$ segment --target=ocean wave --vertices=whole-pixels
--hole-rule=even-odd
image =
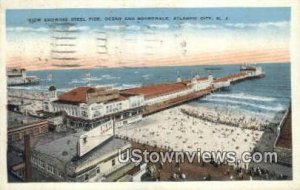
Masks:
[[[146,74],[141,76],[144,78],[149,78],[154,75],[152,74]]]
[[[248,106],[261,109],[270,111],[274,111],[277,112],[282,111],[286,109],[283,105],[279,104],[278,104],[274,106],[267,106],[259,104],[256,104],[244,102],[232,100],[225,99],[211,98],[205,98],[202,100],[213,102],[219,102],[232,104]]]
[[[91,78],[87,78],[84,80],[97,81],[101,81],[103,79],[100,77],[89,77]]]
[[[16,86],[8,87],[9,89],[24,90],[40,91],[47,91],[49,87],[47,86],[43,86],[40,85],[36,86]]]
[[[140,84],[122,84],[120,85],[114,86],[120,90],[132,88],[139,87],[142,85]]]
[[[81,80],[75,79],[72,80],[68,83],[71,84],[80,84],[87,83],[87,81],[82,79]]]
[[[101,77],[108,80],[117,79],[121,77],[117,77],[109,75],[110,74],[101,75],[103,76]]]
[[[248,100],[261,101],[270,102],[275,101],[278,99],[271,97],[262,96],[258,96],[242,93],[238,93],[234,94],[213,94],[210,96],[215,97],[220,97],[224,98],[239,99]]]

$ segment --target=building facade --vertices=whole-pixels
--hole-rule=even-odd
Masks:
[[[86,182],[104,181],[111,174],[130,164],[130,160],[124,163],[119,161],[119,149],[123,156],[126,156],[125,151],[131,148],[131,144],[126,141],[112,137],[100,144],[83,156],[78,156],[76,150],[78,136],[72,135],[35,148],[32,152],[31,160],[33,168],[45,176],[53,181],[63,181]],[[60,144],[62,148],[56,148]],[[72,149],[68,148],[72,146]]]
[[[21,141],[23,140],[25,135],[37,136],[40,135],[48,133],[49,130],[48,125],[48,121],[46,120],[35,118],[29,116],[25,116],[17,113],[12,112],[8,112],[8,133],[7,131],[8,139],[8,143],[12,142]]]
[[[91,128],[97,127],[97,126],[110,120],[114,120],[114,125],[120,126],[140,120],[142,117],[142,111],[144,103],[144,98],[142,95],[122,94],[119,90],[108,87],[95,88],[91,87],[79,87],[64,93],[56,97],[56,95],[53,91],[52,94],[51,99],[46,100],[44,103],[43,110],[47,112],[64,112],[66,117],[65,118],[64,124],[72,128],[80,127]]]

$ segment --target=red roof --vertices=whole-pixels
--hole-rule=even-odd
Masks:
[[[225,81],[239,77],[245,76],[247,74],[243,73],[239,73],[235,74],[223,77],[218,78],[213,81],[217,82],[220,82]]]
[[[145,98],[149,98],[161,95],[186,89],[188,88],[186,84],[182,82],[177,82],[179,83],[169,83],[157,84],[139,87],[128,89],[123,90],[120,92],[130,94],[135,94],[144,95]]]
[[[86,95],[88,90],[91,89],[95,89],[91,87],[79,87],[74,89],[73,89],[58,96],[59,101],[69,102],[76,103],[83,103],[87,102],[87,97]]]
[[[208,79],[208,77],[200,77],[196,78],[197,81],[200,82],[198,81],[203,81]],[[183,83],[187,84],[191,83],[192,80],[186,80],[182,81]]]
[[[73,89],[58,96],[58,101],[62,102],[71,103],[77,103],[75,104],[82,103],[87,103],[87,94],[90,89],[96,90],[92,87],[78,87],[74,89]],[[128,98],[124,95],[119,95],[117,98],[112,100],[108,101],[109,102],[121,101],[126,99]]]

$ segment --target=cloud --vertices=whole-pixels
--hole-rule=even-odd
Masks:
[[[134,25],[130,25],[125,28],[128,30],[133,30],[138,31],[142,28],[140,26]]]
[[[126,27],[126,25],[104,25],[103,27],[104,29],[113,30],[119,30],[127,28]]]
[[[218,26],[214,24],[196,24],[188,23],[184,23],[179,26],[180,27],[187,29],[214,29],[219,28],[222,26]]]
[[[51,32],[51,29],[46,27],[41,27],[37,28],[31,27],[8,27],[6,30],[9,32],[15,32],[20,33],[33,32],[40,33]],[[71,31],[75,30],[82,31],[86,31],[90,30],[90,27],[86,26],[73,26],[66,29],[64,30],[67,31]]]
[[[90,30],[90,27],[86,26],[71,26],[73,27],[69,27],[68,30],[69,31],[75,30],[82,31],[86,31]]]
[[[180,28],[187,29],[232,29],[230,30],[239,29],[247,29],[260,30],[265,29],[274,30],[284,30],[289,29],[290,23],[287,21],[282,21],[278,22],[271,22],[251,23],[228,23],[216,25],[217,24],[202,24],[184,23],[179,25]]]
[[[262,29],[274,28],[277,29],[288,29],[290,25],[291,24],[287,21],[282,21],[278,22],[271,22],[253,23],[228,23],[224,25],[226,26],[236,28],[243,29],[247,28]]]
[[[8,27],[6,30],[9,32],[16,32],[20,33],[27,32],[48,32],[49,30],[48,28],[42,27],[37,28],[27,27]]]
[[[168,29],[169,27],[169,25],[167,24],[149,24],[151,25],[146,25],[151,28],[164,29]]]

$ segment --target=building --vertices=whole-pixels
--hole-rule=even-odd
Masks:
[[[8,176],[10,180],[8,181],[23,181],[25,178],[25,163],[23,158],[23,154],[15,151],[13,150],[8,150],[7,155],[7,156]]]
[[[114,137],[110,137],[93,148],[85,154],[79,157],[78,146],[80,136],[85,133],[79,133],[67,136],[37,147],[32,152],[32,158],[31,156],[32,167],[39,173],[52,181],[71,181],[82,182],[103,181],[113,173],[129,165],[130,162],[123,163],[119,161],[119,148],[123,153],[127,149],[131,148],[131,144],[124,140],[118,139]],[[128,171],[127,169],[124,174]]]
[[[212,77],[206,78],[208,77],[196,78],[196,77],[191,80],[181,81],[183,82],[157,84],[139,87],[124,90],[121,92],[128,94],[139,94],[144,96],[145,100],[145,105],[151,105],[163,102],[164,101],[170,100],[178,97],[190,94],[194,92],[206,89],[210,87],[212,83]]]
[[[7,85],[10,86],[27,85],[32,85],[39,84],[39,79],[35,76],[27,76],[26,71],[24,68],[11,68],[7,69]]]
[[[24,138],[24,136],[28,134],[32,136],[37,136],[43,134],[48,133],[48,121],[46,120],[20,114],[15,112],[10,112],[9,110],[8,115],[8,142],[22,141]]]
[[[262,67],[258,67],[254,65],[251,65],[247,64],[249,65],[245,64],[247,65],[243,65],[240,67],[240,71],[243,73],[245,73],[250,77],[263,77],[265,74],[262,69]]]
[[[108,87],[101,87],[97,88],[93,87],[79,87],[69,91],[56,96],[55,89],[53,88],[49,89],[51,95],[49,99],[44,101],[43,108],[44,112],[64,112],[66,117],[64,122],[68,127],[75,128],[80,127],[89,128],[93,128],[98,126],[110,120],[114,121],[112,124],[117,127],[121,126],[140,120],[142,117],[142,111],[144,103],[144,98],[142,95],[121,93],[119,90]]]
[[[145,99],[145,108],[144,115],[148,114],[173,106],[180,104],[205,95],[209,94],[212,90],[213,76],[207,77],[195,77],[191,80],[187,80],[174,83],[167,83],[157,84],[139,87],[123,90],[122,93],[131,94],[136,94],[143,95]]]

